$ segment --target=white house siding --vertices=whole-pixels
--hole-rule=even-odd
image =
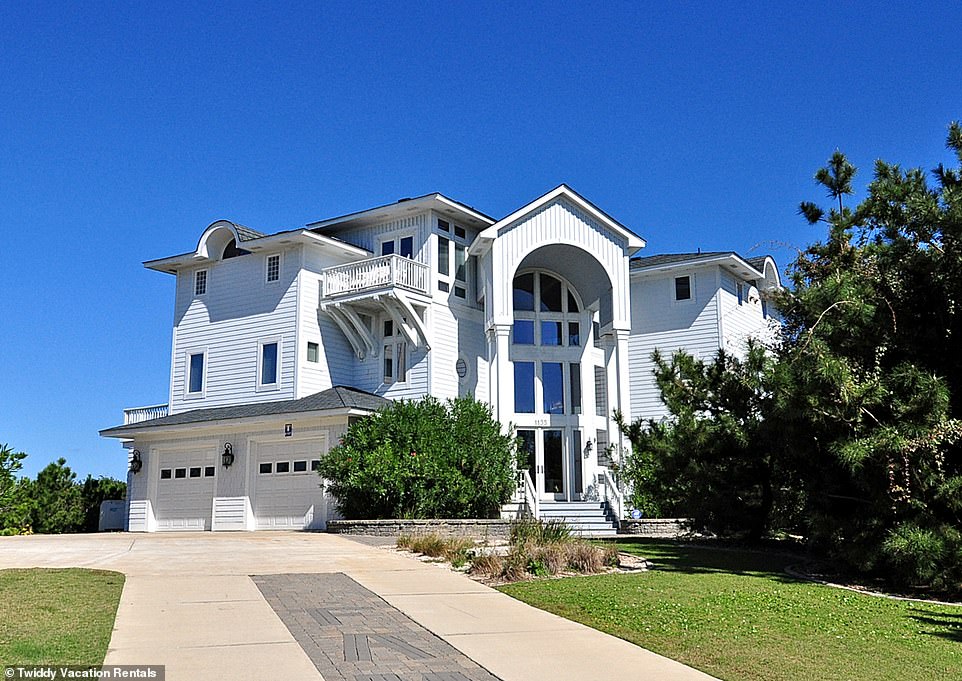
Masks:
[[[332,319],[318,309],[321,284],[320,275],[315,273],[314,266],[301,271],[299,284],[297,337],[299,344],[297,351],[297,375],[296,398],[304,397],[327,389],[336,385],[353,385],[355,380],[355,357],[348,341]],[[307,342],[319,343],[319,362],[308,362]],[[308,251],[305,260],[312,259]]]
[[[761,302],[750,302],[748,294],[751,283],[739,280],[727,272],[722,272],[719,293],[719,305],[721,321],[721,333],[724,340],[724,349],[735,356],[743,357],[747,347],[748,338],[755,338],[765,342],[773,341],[772,325],[763,316]],[[738,300],[737,285],[740,281],[743,287],[743,295],[741,305]]]
[[[298,271],[301,264],[298,250],[282,252],[279,282],[266,283],[265,254],[251,254],[208,264],[207,294],[194,297],[194,270],[184,270],[177,278],[171,378],[170,414],[196,409],[294,398],[295,339]],[[258,342],[266,339],[277,339],[280,343],[279,389],[257,391]],[[188,352],[207,352],[203,397],[186,397],[185,372]]]
[[[670,272],[663,275],[633,276],[631,282],[631,334],[629,338],[629,374],[632,418],[660,418],[667,413],[654,380],[651,355],[657,348],[667,357],[680,348],[702,359],[711,359],[720,347],[717,298],[717,267]],[[694,297],[692,301],[674,302],[674,277],[692,274]]]
[[[325,234],[335,234],[337,238],[370,251],[375,257],[381,254],[380,244],[383,240],[404,235],[412,235],[414,239],[414,259],[423,263],[429,263],[428,236],[430,232],[430,227],[428,223],[430,212],[426,211],[414,215],[382,221],[373,225],[343,229],[333,229]]]

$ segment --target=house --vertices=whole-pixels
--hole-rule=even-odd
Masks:
[[[529,468],[522,476],[525,500],[541,514],[605,494],[616,494],[608,468],[612,455],[626,445],[612,417],[617,410],[629,418],[663,414],[650,377],[652,349],[714,353],[719,348],[738,349],[746,336],[773,334],[766,296],[780,284],[772,258],[744,259],[733,252],[639,257],[645,241],[564,184],[499,220],[440,194],[429,194],[267,235],[222,219],[208,226],[193,251],[145,263],[148,268],[177,277],[168,404],[125,410],[125,423],[100,434],[122,440],[130,458],[128,528],[133,531],[324,528],[334,510],[312,470],[350,424],[396,398],[473,396],[490,404],[497,420],[513,426],[528,454]]]

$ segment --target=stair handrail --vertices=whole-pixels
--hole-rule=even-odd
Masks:
[[[519,472],[523,489],[524,497],[524,501],[529,511],[535,519],[540,518],[539,500],[537,495],[535,486],[533,482],[528,469],[520,469]]]
[[[620,522],[623,516],[624,501],[623,496],[609,470],[605,468],[601,470],[602,481],[605,489],[605,499],[611,506],[616,519]]]

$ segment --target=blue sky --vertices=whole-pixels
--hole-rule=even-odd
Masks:
[[[99,438],[97,430],[120,423],[123,407],[166,402],[174,278],[143,269],[141,261],[191,250],[210,221],[225,217],[266,233],[436,190],[499,218],[564,181],[646,239],[649,253],[731,249],[750,255],[772,251],[783,266],[820,232],[795,215],[799,200],[825,200],[811,176],[837,146],[859,167],[858,188],[868,182],[874,158],[928,168],[951,159],[944,149],[945,126],[962,115],[962,78],[958,56],[962,11],[960,3],[576,3],[567,8],[555,3],[225,3],[197,10],[197,3],[0,3],[0,241],[5,259],[0,287],[0,440],[28,453],[24,472],[30,475],[61,455],[80,474],[124,476],[125,458],[117,442]]]

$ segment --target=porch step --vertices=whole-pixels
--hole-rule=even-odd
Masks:
[[[606,502],[542,502],[539,509],[542,521],[559,520],[564,522],[572,529],[572,533],[580,536],[597,537],[616,536],[618,526],[617,521],[610,512]]]

